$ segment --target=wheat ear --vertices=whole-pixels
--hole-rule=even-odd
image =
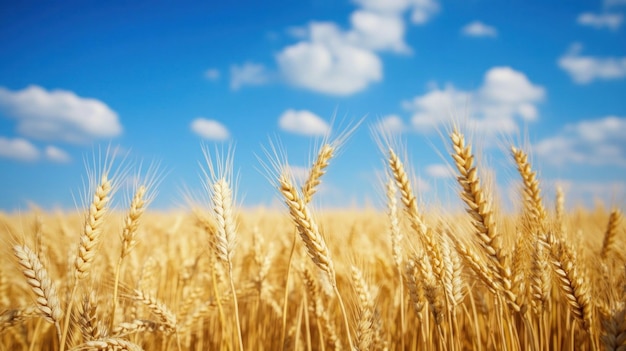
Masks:
[[[360,269],[353,265],[351,268],[352,281],[357,295],[358,314],[356,336],[356,344],[357,350],[370,350],[374,337],[374,302],[370,287],[368,285]]]
[[[408,175],[402,162],[391,147],[389,150],[389,166],[396,182],[396,184],[401,194],[401,198],[410,221],[412,229],[417,233],[433,266],[433,272],[439,282],[443,282],[444,271],[443,260],[439,243],[437,238],[432,230],[425,223],[418,209],[417,200],[414,194]]]
[[[224,176],[214,182],[212,188],[212,202],[214,217],[217,223],[216,240],[217,238],[216,249],[216,253],[218,258],[228,265],[228,270],[233,300],[239,347],[243,351],[244,347],[243,342],[237,297],[234,283],[232,258],[236,242],[236,228],[233,211],[233,195],[229,183]]]
[[[545,221],[547,216],[545,208],[543,204],[539,182],[536,176],[536,172],[533,172],[531,166],[528,161],[528,156],[524,151],[512,146],[511,151],[519,173],[522,178],[524,186],[524,199],[525,207],[528,212],[529,213],[532,225],[532,229],[542,231],[545,226]]]
[[[330,281],[335,291],[344,319],[350,349],[354,349],[348,321],[347,313],[337,286],[335,270],[327,245],[310,213],[308,207],[303,201],[295,188],[285,174],[281,174],[279,178],[279,189],[283,195],[293,221],[296,226],[297,230],[305,245],[308,255],[317,266],[328,275]]]
[[[338,338],[335,325],[328,315],[328,311],[324,307],[320,294],[319,287],[316,283],[312,273],[305,267],[302,272],[302,276],[306,290],[310,298],[309,299],[311,305],[311,309],[315,315],[317,319],[321,321],[322,328],[325,338],[326,344],[327,342],[332,350],[341,350],[341,345]]]
[[[603,335],[601,336],[601,340],[604,345],[606,350],[615,351],[623,351],[626,347],[626,307],[622,301],[619,308],[611,310],[607,316],[603,316],[602,322],[603,330]]]
[[[57,336],[60,336],[60,322],[62,317],[62,313],[55,286],[50,279],[47,271],[42,264],[36,254],[25,245],[16,245],[12,248],[17,259],[23,274],[36,297],[37,306],[45,319],[49,322],[54,324],[57,330]]]
[[[321,178],[325,173],[330,160],[334,155],[336,148],[330,144],[324,144],[321,148],[311,168],[307,179],[302,187],[303,199],[304,203],[307,204],[311,201],[313,195],[317,192],[317,188],[321,182]],[[298,233],[296,232],[293,239],[288,262],[283,300],[282,322],[281,335],[281,340],[285,340],[287,318],[288,296],[290,275],[296,243]]]
[[[610,214],[608,223],[607,228],[605,232],[601,254],[602,259],[606,259],[611,252],[615,250],[615,240],[620,222],[622,217],[621,211],[618,209],[613,209]]]
[[[104,216],[108,210],[109,194],[112,188],[111,183],[106,174],[104,174],[95,192],[92,203],[91,202],[84,229],[83,234],[80,239],[78,254],[75,261],[75,279],[81,280],[88,276],[92,264],[95,257],[97,247],[99,243],[102,230],[102,225],[104,220]]]
[[[492,208],[491,202],[481,186],[476,167],[474,165],[474,157],[471,150],[471,146],[465,144],[465,139],[463,135],[455,130],[450,137],[452,141],[453,151],[452,157],[459,173],[457,179],[462,188],[461,197],[468,207],[467,211],[472,216],[472,222],[481,245],[497,269],[498,277],[503,288],[503,292],[510,307],[519,313],[520,307],[516,302],[516,297],[512,290],[512,285],[511,272],[506,260],[502,247],[500,235],[497,230]]]
[[[124,259],[136,245],[136,235],[141,217],[145,210],[146,203],[145,199],[146,191],[146,187],[142,184],[136,191],[131,202],[129,210],[124,221],[124,225],[121,236],[121,242],[122,246],[120,254],[115,270],[114,286],[112,310],[111,321],[111,327],[115,322],[115,317],[117,306],[119,279],[122,264]]]
[[[104,351],[139,351],[144,349],[141,346],[126,340],[119,338],[104,338],[102,339],[94,340],[86,342],[71,349],[73,351],[85,350]]]
[[[85,222],[83,234],[81,236],[77,255],[74,264],[74,281],[69,300],[67,304],[66,315],[62,331],[62,335],[60,344],[61,351],[65,351],[65,343],[69,327],[69,322],[76,293],[79,281],[87,277],[90,271],[100,239],[104,217],[108,210],[109,195],[112,189],[112,184],[105,172],[101,178],[100,184],[96,188]]]
[[[78,322],[82,336],[84,341],[88,341],[100,339],[103,335],[103,329],[97,318],[97,303],[94,291],[84,295],[82,304],[80,307],[80,312],[78,318]]]
[[[404,335],[405,329],[405,303],[402,262],[403,258],[401,243],[403,239],[398,216],[397,201],[396,193],[398,193],[393,179],[390,178],[386,185],[386,192],[389,223],[390,237],[392,251],[392,255],[396,268],[398,274],[400,287],[399,291],[400,297],[400,319],[402,336]],[[401,338],[401,349],[405,349],[404,338]]]
[[[325,173],[330,160],[334,155],[335,148],[330,144],[324,144],[320,150],[316,159],[312,166],[308,177],[306,181],[302,187],[303,198],[305,203],[310,203],[312,197],[317,191],[317,189],[321,181],[320,179]]]
[[[287,176],[283,174],[279,179],[279,190],[283,196],[291,217],[304,244],[308,254],[311,259],[322,271],[326,272],[332,285],[335,287],[336,283],[335,271],[329,250],[324,239],[320,233],[316,223],[314,221],[308,208]]]
[[[145,292],[135,289],[133,299],[141,303],[149,309],[167,329],[171,331],[175,331],[177,327],[177,320],[176,315],[169,310],[166,305],[159,301],[154,297]]]
[[[591,333],[592,323],[592,312],[591,297],[588,282],[584,274],[578,269],[575,257],[571,250],[565,243],[550,236],[547,243],[554,273],[558,281],[559,288],[566,300],[574,317],[579,321],[583,328]]]

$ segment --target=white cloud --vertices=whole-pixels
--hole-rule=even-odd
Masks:
[[[61,149],[57,147],[53,146],[47,146],[44,151],[44,153],[47,159],[54,162],[61,163],[67,163],[71,161],[71,158],[68,153]]]
[[[355,0],[354,2],[358,4],[367,10],[382,13],[399,15],[406,11],[410,12],[411,21],[415,24],[422,25],[428,22],[435,15],[440,11],[440,6],[438,0]]]
[[[559,59],[558,64],[561,69],[565,70],[576,83],[582,84],[586,84],[598,79],[606,80],[626,78],[626,57],[608,57],[604,58],[589,56],[583,56],[580,54],[582,50],[582,45],[578,43],[574,43],[570,48],[566,54]]]
[[[440,6],[437,0],[411,0],[411,21],[415,24],[422,25],[426,23],[436,14],[440,11]]]
[[[311,41],[303,41],[287,47],[277,55],[276,59],[281,72],[287,81],[293,85],[324,93],[340,95],[349,95],[365,89],[368,85],[382,79],[382,60],[372,51],[349,44],[338,28],[333,23],[313,23],[310,27]]]
[[[598,29],[605,28],[605,27],[614,30],[618,29],[621,25],[623,21],[623,17],[622,14],[614,13],[610,13],[596,14],[587,12],[580,14],[577,20],[578,24],[591,27]]]
[[[442,124],[450,123],[453,118],[467,120],[473,123],[478,131],[489,133],[494,133],[498,132],[511,133],[517,130],[516,118],[530,121],[538,118],[537,104],[545,98],[545,91],[543,87],[533,84],[522,72],[516,71],[509,67],[494,67],[485,74],[484,81],[481,87],[474,91],[460,91],[450,84],[442,89],[435,87],[425,94],[404,102],[402,106],[413,112],[412,124],[418,131],[427,132]]]
[[[0,86],[0,108],[5,111],[7,115],[17,120],[17,132],[22,135],[41,140],[58,140],[73,143],[82,143],[90,141],[96,138],[108,138],[118,136],[123,131],[118,119],[118,115],[104,103],[96,99],[79,97],[74,92],[63,90],[56,90],[48,91],[41,87],[32,85],[22,90],[12,91]]]
[[[219,70],[215,68],[211,68],[206,70],[204,75],[205,77],[206,78],[211,81],[215,81],[219,80],[220,76],[221,75]]]
[[[467,36],[476,37],[497,37],[498,32],[496,28],[492,26],[486,24],[480,21],[473,21],[462,28],[462,33]]]
[[[313,136],[318,135],[326,135],[330,130],[330,126],[321,118],[315,114],[307,110],[300,110],[288,109],[279,117],[279,127],[285,131],[303,135],[309,135]]]
[[[354,46],[376,51],[391,51],[401,53],[407,53],[411,51],[407,44],[404,42],[405,26],[403,19],[399,16],[391,14],[383,14],[370,11],[359,10],[352,13],[350,20],[353,28],[347,35],[346,40]]]
[[[27,140],[22,138],[17,138],[11,139],[3,137],[0,137],[0,157],[13,159],[21,161],[34,161],[38,159],[40,155],[38,149],[31,143]]]
[[[605,6],[607,7],[623,5],[626,5],[626,0],[605,0],[604,3]]]
[[[626,166],[626,117],[608,116],[602,118],[581,121],[577,123],[567,125],[558,133],[537,143],[533,147],[535,154],[555,165],[563,165],[569,163],[588,165],[615,165]]]
[[[399,116],[395,115],[387,115],[377,122],[375,127],[377,131],[381,132],[386,135],[387,134],[397,134],[401,133],[405,131],[406,127],[403,121]]]
[[[219,122],[215,120],[198,117],[192,121],[190,126],[192,131],[201,137],[205,139],[220,141],[225,140],[229,138],[230,134],[228,130],[224,125]]]
[[[451,170],[450,167],[445,164],[431,164],[426,167],[426,172],[430,177],[437,178],[450,178],[454,176],[454,174]]]
[[[262,85],[268,83],[270,80],[270,75],[265,65],[251,62],[247,62],[242,65],[231,65],[230,71],[231,75],[230,87],[234,90],[238,90],[245,85]]]
[[[349,29],[342,29],[334,22],[312,22],[306,27],[296,27],[289,30],[291,35],[301,40],[284,48],[276,56],[277,67],[285,81],[291,85],[318,92],[336,95],[349,95],[362,91],[372,84],[381,81],[383,77],[383,64],[378,52],[410,53],[411,49],[405,42],[406,26],[403,13],[410,10],[413,23],[424,24],[439,11],[439,3],[434,0],[359,0],[355,3],[362,6],[351,14]]]

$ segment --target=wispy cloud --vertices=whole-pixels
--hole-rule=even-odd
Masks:
[[[193,132],[201,137],[205,139],[219,141],[227,140],[230,136],[228,129],[222,124],[216,120],[208,119],[202,117],[198,117],[191,122],[190,127]]]
[[[279,117],[279,126],[282,130],[296,134],[314,136],[322,136],[328,134],[330,131],[330,126],[319,116],[307,110],[300,110],[288,109]]]
[[[494,27],[486,24],[480,21],[474,21],[464,26],[461,30],[462,34],[472,37],[497,37],[498,33],[497,29]]]
[[[68,163],[72,160],[71,159],[70,155],[65,151],[55,146],[49,145],[44,149],[44,153],[47,159],[53,162],[60,163]]]
[[[475,125],[476,129],[486,133],[494,133],[498,132],[511,133],[517,130],[516,119],[531,121],[538,118],[537,104],[545,98],[545,88],[532,83],[525,74],[508,67],[494,67],[485,74],[484,81],[481,87],[474,91],[467,91],[459,90],[450,84],[443,88],[435,87],[425,94],[404,102],[403,106],[413,113],[411,121],[413,126],[419,131],[426,132],[433,130],[439,125],[448,123],[459,115],[468,120]]]
[[[216,81],[220,79],[221,74],[219,70],[215,68],[208,68],[204,73],[204,77],[209,80],[212,81]]]
[[[426,167],[426,174],[433,178],[450,178],[454,176],[454,174],[448,165],[444,164],[431,164]]]
[[[0,157],[14,159],[14,160],[31,162],[39,159],[40,155],[39,151],[32,143],[25,139],[21,138],[15,138],[11,139],[3,137],[0,137]]]
[[[577,22],[580,25],[592,27],[597,29],[608,28],[612,30],[618,29],[621,25],[623,21],[623,15],[618,13],[606,13],[598,14],[587,12],[579,15]]]
[[[581,121],[577,123],[567,125],[554,136],[541,140],[533,146],[534,153],[546,160],[551,164],[559,166],[566,164],[596,165],[611,165],[626,166],[626,121],[626,117],[607,116],[601,118]]]
[[[270,81],[270,74],[266,67],[262,64],[250,62],[247,62],[242,65],[232,65],[230,69],[231,79],[230,84],[231,90],[237,90],[244,86],[249,85],[253,86],[264,85]]]
[[[570,48],[567,53],[558,60],[559,67],[567,72],[574,81],[579,84],[587,84],[597,80],[609,80],[622,79],[626,77],[626,57],[605,57],[583,56],[581,53],[583,46],[579,43],[574,43]]]
[[[423,25],[430,21],[441,9],[439,1],[435,0],[355,0],[354,2],[360,5],[366,10],[379,13],[392,14],[401,14],[408,11],[410,13],[411,23],[418,25]]]
[[[53,90],[49,91],[36,85],[32,85],[24,89],[15,92],[0,86],[0,109],[4,110],[6,115],[17,120],[17,131],[20,135],[41,140],[55,140],[73,143],[84,143],[99,138],[109,138],[117,136],[123,131],[117,114],[103,102],[96,99],[77,96],[74,92],[63,90]]]
[[[389,135],[398,134],[404,132],[407,128],[402,118],[397,115],[387,115],[378,121],[375,126],[375,129],[379,132],[383,133],[383,135]]]
[[[624,5],[626,5],[626,0],[604,0],[604,6],[609,7]]]

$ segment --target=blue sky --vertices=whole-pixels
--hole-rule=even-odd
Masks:
[[[510,198],[518,177],[502,143],[525,140],[549,196],[557,182],[564,187],[570,203],[592,204],[595,198],[621,206],[626,198],[626,1],[453,0],[255,1],[234,0],[225,2],[71,1],[55,2],[0,2],[0,210],[26,209],[31,201],[44,208],[72,208],[86,173],[84,162],[99,146],[118,145],[128,153],[128,164],[158,161],[165,174],[152,207],[165,210],[183,204],[182,187],[201,194],[202,147],[236,143],[235,168],[240,172],[239,196],[245,206],[270,205],[278,200],[257,159],[272,139],[280,138],[295,171],[307,166],[312,147],[326,132],[336,136],[342,124],[366,118],[331,165],[317,201],[326,206],[377,204],[381,197],[378,181],[383,159],[370,130],[384,127],[405,143],[425,203],[445,205],[457,190],[445,164],[450,161],[439,133],[449,127],[451,118],[461,119],[472,131],[486,164],[495,172],[502,199]]]

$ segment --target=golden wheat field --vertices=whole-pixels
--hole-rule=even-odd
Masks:
[[[450,162],[456,170],[458,193],[467,211],[461,212],[421,207],[408,164],[402,160],[402,150],[384,147],[388,178],[377,185],[386,199],[386,208],[378,210],[326,211],[309,206],[341,142],[323,142],[302,185],[294,181],[279,156],[267,162],[269,177],[284,204],[283,210],[242,210],[237,208],[232,173],[227,164],[207,163],[207,206],[190,206],[188,211],[161,213],[149,211],[156,181],[139,182],[126,210],[111,210],[109,204],[121,179],[107,167],[90,178],[93,183],[86,208],[80,213],[51,213],[35,210],[17,215],[1,214],[2,250],[0,269],[0,350],[582,350],[626,350],[626,278],[623,227],[620,209],[566,210],[567,193],[556,189],[556,199],[543,199],[541,182],[523,149],[511,146],[510,157],[517,166],[520,202],[516,213],[500,211],[470,144],[463,134],[455,130],[449,134]]]

